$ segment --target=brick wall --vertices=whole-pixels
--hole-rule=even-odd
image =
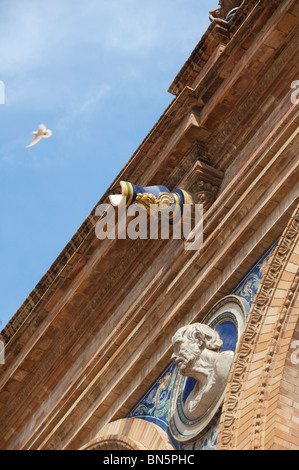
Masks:
[[[299,423],[298,414],[299,402],[298,365],[293,364],[291,357],[293,351],[290,346],[298,336],[298,320],[299,312],[298,297],[299,275],[298,267],[299,241],[298,231],[299,223],[299,208],[297,208],[289,222],[269,265],[250,313],[244,334],[238,349],[234,365],[231,372],[228,389],[224,402],[217,449],[264,450],[280,448],[287,449],[299,449]]]
[[[299,319],[298,319],[295,328],[287,355],[283,371],[282,378],[280,385],[279,395],[276,412],[275,432],[273,437],[273,441],[271,445],[271,449],[278,450],[299,450],[299,364],[294,363],[294,354],[296,351],[292,346],[293,342],[299,340]],[[296,303],[292,310],[292,314],[298,318],[299,310],[299,300],[298,297]],[[298,346],[295,347],[298,351]]]
[[[140,419],[120,419],[105,426],[96,437],[86,446],[81,449],[83,450],[150,450],[174,450],[174,449],[166,432],[154,424]]]

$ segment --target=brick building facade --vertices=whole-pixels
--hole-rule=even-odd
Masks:
[[[181,239],[98,239],[94,230],[99,220],[95,207],[57,259],[1,333],[5,348],[5,364],[0,366],[0,449],[199,449],[299,449],[299,443],[299,306],[298,302],[299,262],[298,102],[293,84],[299,79],[299,0],[246,0],[228,5],[224,0],[219,10],[212,12],[210,26],[168,89],[175,98],[99,202],[108,204],[110,195],[120,194],[121,180],[143,187],[162,185],[172,190],[181,188],[191,194],[194,202],[204,206],[203,243],[199,250],[186,250]],[[173,398],[181,379],[172,361],[172,337],[180,327],[197,322],[205,322],[228,301],[248,305],[242,330],[236,340],[234,359],[223,398],[212,417],[189,438],[188,424],[176,434],[173,418],[176,402]]]

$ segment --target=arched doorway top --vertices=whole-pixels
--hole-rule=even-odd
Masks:
[[[80,450],[170,450],[174,450],[174,448],[167,433],[153,423],[137,418],[130,418],[128,419],[121,419],[108,424],[98,433],[96,437]]]

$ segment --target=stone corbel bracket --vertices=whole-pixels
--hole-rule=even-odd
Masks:
[[[193,166],[180,183],[181,187],[184,187],[192,196],[194,204],[202,204],[204,212],[210,208],[216,199],[217,195],[219,192],[224,176],[224,172],[214,167],[210,161],[207,152],[197,144],[191,151],[197,151],[198,159]]]

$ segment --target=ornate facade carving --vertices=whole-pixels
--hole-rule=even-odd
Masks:
[[[224,387],[233,361],[234,355],[233,351],[228,351],[220,352],[223,342],[217,332],[207,325],[196,323],[179,329],[172,339],[174,353],[172,357],[175,361],[179,369],[181,375],[191,377],[196,380],[195,386],[187,398],[183,408],[186,418],[194,420],[204,415],[215,401]]]
[[[180,182],[180,186],[184,188],[191,193],[194,204],[202,204],[204,211],[207,211],[215,201],[223,180],[224,174],[222,171],[214,167],[206,149],[200,142],[196,142],[188,153],[187,158],[190,158],[192,162],[196,161],[191,168]]]
[[[299,35],[296,34],[274,62],[269,68],[267,72],[263,75],[250,94],[239,106],[233,116],[224,127],[223,131],[219,132],[209,147],[209,151],[212,155],[216,155],[223,150],[223,142],[228,142],[230,136],[238,129],[240,125],[247,117],[255,103],[259,102],[260,98],[264,95],[271,85],[274,80],[278,79],[281,74],[281,71],[288,61],[290,57],[292,57],[298,52],[299,39]],[[221,161],[227,164],[227,161],[232,155],[221,155]]]
[[[220,7],[212,11],[210,11],[210,18],[213,19],[218,18],[223,19],[225,20],[228,16],[228,15],[233,9],[238,7],[242,4],[242,0],[219,0],[219,5]]]
[[[297,242],[299,230],[299,205],[282,236],[269,265],[250,313],[239,350],[232,368],[224,404],[218,446],[219,449],[228,449],[235,448],[235,441],[237,434],[235,424],[239,411],[238,405],[241,401],[244,383],[246,383],[246,376],[255,344],[268,309],[270,301],[276,288],[281,275],[283,272],[288,261],[289,255]],[[288,309],[291,305],[294,295],[298,288],[298,273],[295,277],[277,321],[275,330],[272,336],[272,342],[269,346],[268,353],[265,359],[263,369],[261,381],[255,402],[257,407],[253,426],[253,448],[260,448],[260,440],[255,438],[260,432],[262,424],[262,410],[267,384],[267,379],[274,356],[275,350],[275,344],[279,338],[282,327],[285,321]]]
[[[83,446],[95,449],[200,450],[249,448],[260,449],[273,444],[285,391],[279,374],[289,369],[287,351],[298,312],[294,306],[299,280],[297,270],[299,249],[294,249],[299,227],[299,215],[294,215],[280,240],[281,234],[291,216],[298,193],[296,126],[296,107],[290,101],[290,80],[296,78],[296,54],[298,50],[298,10],[294,0],[245,0],[230,21],[214,20],[170,88],[175,99],[98,203],[108,203],[122,181],[135,181],[147,187],[158,182],[166,188],[185,188],[193,197],[194,203],[204,205],[204,243],[197,253],[186,252],[180,243],[140,240],[112,240],[103,244],[96,238],[94,229],[98,219],[93,210],[64,250],[3,331],[6,349],[0,391],[1,449],[77,449]],[[196,361],[184,373],[171,361],[171,339],[179,327],[198,321],[216,330],[224,344],[219,351],[206,348],[199,354],[204,366],[198,373]],[[229,359],[229,351],[237,351],[227,383],[206,414],[213,376],[224,379],[223,369],[217,374],[218,357]],[[286,448],[299,446],[297,424],[294,420],[294,434],[288,433],[284,440]],[[160,194],[148,191],[139,197],[146,209]],[[297,407],[298,397],[293,398],[284,410],[290,415]],[[250,304],[245,309],[242,298]],[[265,274],[269,258],[271,265]],[[285,434],[286,424],[281,422]]]
[[[298,293],[299,281],[299,268],[288,292],[287,296],[279,313],[278,319],[275,326],[271,342],[269,344],[268,351],[265,359],[264,366],[260,379],[259,387],[256,399],[257,407],[254,421],[253,430],[254,439],[252,447],[256,450],[263,450],[263,444],[265,433],[265,416],[269,401],[269,397],[268,388],[270,384],[271,373],[274,359],[277,357],[277,353],[279,346],[279,341],[283,332],[283,327],[286,322],[290,312],[291,312],[296,293]],[[266,400],[267,406],[264,405]]]

